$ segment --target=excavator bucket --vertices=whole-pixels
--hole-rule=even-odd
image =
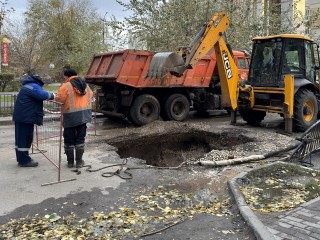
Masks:
[[[152,59],[148,70],[147,73],[147,77],[154,78],[162,78],[169,72],[173,75],[178,77],[181,76],[186,69],[185,62],[184,60],[178,53],[174,52],[161,52],[155,54]]]
[[[163,78],[168,72],[175,76],[180,77],[186,69],[186,68],[190,68],[212,49],[213,45],[218,41],[229,26],[229,21],[226,16],[224,12],[221,13],[215,13],[209,21],[205,23],[201,29],[193,40],[188,47],[183,47],[179,49],[179,53],[171,52],[163,52],[155,54],[151,61],[146,77],[157,78]]]

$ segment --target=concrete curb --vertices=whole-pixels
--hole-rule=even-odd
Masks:
[[[0,126],[13,125],[14,125],[14,122],[12,120],[12,116],[8,117],[0,117]],[[99,119],[97,118],[101,118],[106,117],[103,114],[97,113],[96,118]],[[58,116],[57,118],[59,118]],[[93,116],[94,118],[94,115]]]
[[[239,174],[234,178],[232,180],[228,181],[228,184],[230,188],[236,202],[239,209],[240,213],[249,226],[253,230],[255,235],[258,240],[277,240],[274,236],[268,229],[258,218],[254,213],[248,206],[246,203],[245,199],[236,182],[236,179],[241,178],[243,178],[247,173],[248,172],[244,172]]]
[[[0,117],[0,126],[13,125],[12,117]]]

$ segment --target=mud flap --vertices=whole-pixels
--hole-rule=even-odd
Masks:
[[[180,77],[186,69],[185,62],[183,58],[178,53],[172,52],[163,52],[159,53],[156,53],[153,57],[151,61],[150,66],[147,72],[147,76],[145,77],[156,78],[160,78],[164,77],[167,73],[170,73],[175,76]]]

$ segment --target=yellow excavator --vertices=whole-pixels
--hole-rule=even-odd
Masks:
[[[189,46],[182,48],[177,52],[167,52],[155,54],[151,61],[147,76],[151,77],[160,77],[165,80],[169,73],[176,76],[181,76],[186,68],[191,68],[202,57],[209,52],[213,44],[216,55],[219,73],[222,97],[222,106],[231,111],[231,122],[236,123],[236,110],[241,116],[248,124],[255,126],[259,125],[268,112],[278,113],[285,118],[285,132],[292,133],[293,129],[297,131],[304,131],[316,122],[319,111],[319,100],[320,94],[318,81],[319,63],[319,45],[309,38],[304,36],[293,34],[285,34],[254,38],[248,80],[239,84],[238,69],[232,58],[232,52],[224,37],[230,24],[225,12],[216,13],[204,26]]]

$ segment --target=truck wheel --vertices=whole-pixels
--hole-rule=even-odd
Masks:
[[[266,115],[266,112],[262,111],[253,110],[247,109],[239,109],[240,116],[242,117],[244,121],[245,121],[249,124],[253,126],[260,126],[261,121],[263,120]]]
[[[313,92],[307,89],[301,89],[295,94],[294,105],[294,113],[293,126],[296,131],[305,131],[317,121],[318,108],[317,101],[316,97]]]
[[[181,121],[185,120],[188,116],[190,109],[190,104],[187,98],[182,94],[174,94],[170,96],[169,96],[165,103],[164,108],[164,112],[165,118],[169,119],[167,120]]]
[[[159,101],[153,96],[152,95],[144,94],[146,95],[141,95],[136,98],[133,103],[133,104],[130,109],[130,115],[129,119],[135,124],[139,126],[141,126],[147,124],[156,120],[159,119],[160,107]]]

